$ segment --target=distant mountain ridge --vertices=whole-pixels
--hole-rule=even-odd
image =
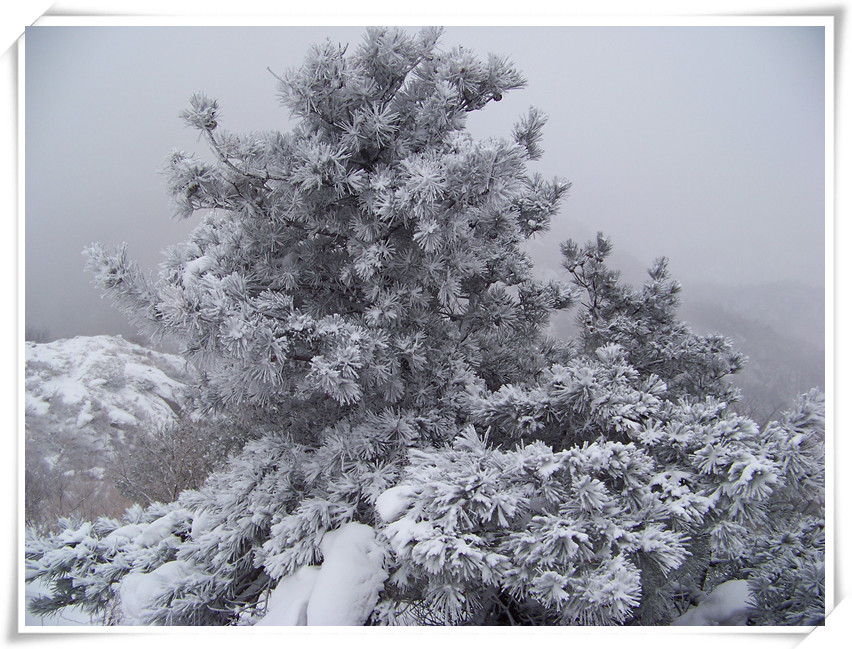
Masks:
[[[725,312],[744,314],[770,327],[779,335],[803,341],[816,348],[825,348],[825,293],[823,289],[796,282],[778,281],[764,284],[747,284],[739,286],[713,284],[708,282],[691,282],[684,285],[684,304],[682,310],[685,316],[691,316],[702,320],[706,318],[696,307],[701,304],[713,304]]]
[[[790,406],[794,397],[814,387],[826,390],[825,362],[826,355],[825,334],[825,300],[822,292],[797,283],[777,282],[771,284],[734,287],[703,285],[685,287],[681,316],[699,333],[718,332],[731,339],[737,348],[749,358],[746,367],[733,379],[743,392],[742,410],[760,422],[776,416],[778,412]]]
[[[676,278],[682,282],[680,317],[699,334],[719,333],[731,339],[739,350],[749,358],[747,365],[733,380],[743,392],[741,409],[760,423],[791,405],[796,396],[815,386],[825,390],[825,293],[823,289],[789,281],[735,285],[714,282],[712,277],[699,281]],[[539,237],[524,244],[535,264],[536,276],[569,281],[567,274],[560,266],[559,238]],[[648,279],[646,269],[653,260],[644,265],[615,242],[615,247],[608,261],[610,268],[620,271],[622,280],[638,288]],[[578,335],[574,310],[553,315],[551,334],[563,338]],[[594,236],[580,224],[572,224],[573,239],[581,244]]]

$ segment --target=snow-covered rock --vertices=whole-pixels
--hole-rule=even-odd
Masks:
[[[124,618],[123,623],[130,625],[141,625],[146,623],[146,613],[159,597],[170,589],[174,587],[175,583],[200,574],[197,568],[190,562],[178,560],[165,563],[149,573],[139,573],[131,572],[122,579],[119,587],[121,607]]]
[[[175,510],[144,527],[138,536],[133,538],[133,542],[143,547],[152,547],[172,536],[178,523],[187,519],[191,519],[190,514],[184,510]]]
[[[265,616],[255,626],[307,626],[307,607],[316,583],[321,568],[314,566],[304,566],[291,575],[282,578],[270,596]]]
[[[746,625],[750,611],[748,584],[747,580],[731,580],[720,584],[702,601],[698,604],[689,608],[686,612],[672,622],[672,626],[741,626]]]
[[[413,488],[407,485],[398,485],[388,489],[378,496],[375,505],[377,512],[383,521],[388,522],[392,522],[399,518],[408,508],[411,504],[415,493]]]
[[[319,566],[305,566],[291,576],[283,578],[272,592],[265,616],[257,625],[359,626],[364,624],[375,605],[388,575],[383,568],[384,551],[377,541],[375,531],[367,525],[353,522],[326,533],[320,545],[324,562]]]

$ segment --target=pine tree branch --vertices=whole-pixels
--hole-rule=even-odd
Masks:
[[[239,168],[231,162],[225,154],[210,128],[206,128],[203,130],[211,147],[221,162],[238,174],[245,178],[259,181],[263,184],[271,180],[287,182],[286,178],[269,175],[268,169],[263,176],[248,172]]]

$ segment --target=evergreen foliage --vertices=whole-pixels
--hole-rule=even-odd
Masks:
[[[745,554],[749,559],[743,571],[748,578],[757,614],[754,621],[761,624],[809,625],[822,624],[825,616],[825,485],[823,465],[825,449],[825,407],[823,394],[814,390],[799,398],[792,411],[784,413],[778,422],[771,423],[765,432],[775,460],[782,468],[782,486],[774,491],[768,505],[768,524]]]
[[[699,337],[676,318],[679,288],[660,259],[641,290],[625,286],[604,262],[612,244],[602,235],[584,247],[569,241],[562,248],[570,283],[536,281],[521,242],[547,228],[570,184],[528,173],[527,162],[539,158],[544,115],[533,108],[507,139],[474,140],[465,130],[465,116],[523,85],[523,78],[504,57],[477,58],[465,48],[438,49],[439,30],[370,29],[355,53],[330,43],[314,46],[303,65],[280,78],[280,97],[299,122],[292,132],[233,135],[220,129],[217,103],[198,93],[181,116],[208,141],[214,162],[176,151],[167,166],[177,216],[202,215],[187,243],[170,250],[156,280],[149,280],[128,260],[125,249],[90,248],[90,265],[104,288],[149,334],[177,339],[201,374],[205,408],[249,414],[259,424],[252,440],[199,489],[183,492],[174,503],[130,510],[125,520],[67,525],[63,533],[27,541],[28,577],[51,582],[55,594],[33,603],[41,613],[73,603],[101,612],[119,599],[136,622],[152,624],[251,624],[264,617],[269,590],[305,567],[321,564],[323,535],[355,521],[375,529],[388,577],[365,622],[379,624],[666,624],[687,606],[691,595],[724,578],[752,574],[766,623],[803,623],[821,609],[820,547],[813,538],[822,514],[820,435],[825,433],[815,394],[797,412],[763,430],[729,408],[738,395],[725,379],[744,362],[724,337]],[[544,334],[551,313],[577,305],[584,333],[576,343],[551,340]],[[120,584],[164,574],[141,607]],[[786,533],[807,556],[774,556],[771,535]],[[770,614],[778,597],[792,598],[791,613],[780,619]],[[795,506],[803,488],[815,504],[806,521]],[[775,579],[794,563],[805,577],[789,585]]]

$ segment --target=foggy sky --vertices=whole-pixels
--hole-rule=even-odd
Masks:
[[[469,118],[474,136],[509,136],[512,125],[532,104],[551,116],[544,133],[545,156],[530,169],[574,183],[551,232],[534,246],[541,263],[558,264],[558,241],[605,231],[620,250],[647,266],[656,256],[669,256],[673,275],[684,282],[735,284],[798,281],[822,292],[825,270],[824,29],[811,27],[646,27],[464,28],[448,28],[440,43],[446,48],[461,44],[484,56],[490,51],[510,56],[529,83]],[[112,246],[126,240],[130,253],[143,268],[154,269],[165,246],[183,241],[198,219],[178,223],[170,218],[164,178],[158,171],[172,148],[204,153],[204,143],[176,117],[194,91],[202,91],[219,100],[222,127],[235,132],[289,128],[288,113],[276,100],[274,73],[301,64],[310,43],[328,38],[358,46],[361,28],[32,27],[26,30],[25,304],[27,325],[48,330],[53,337],[135,332],[98,292],[83,269],[82,248],[96,240]]]

